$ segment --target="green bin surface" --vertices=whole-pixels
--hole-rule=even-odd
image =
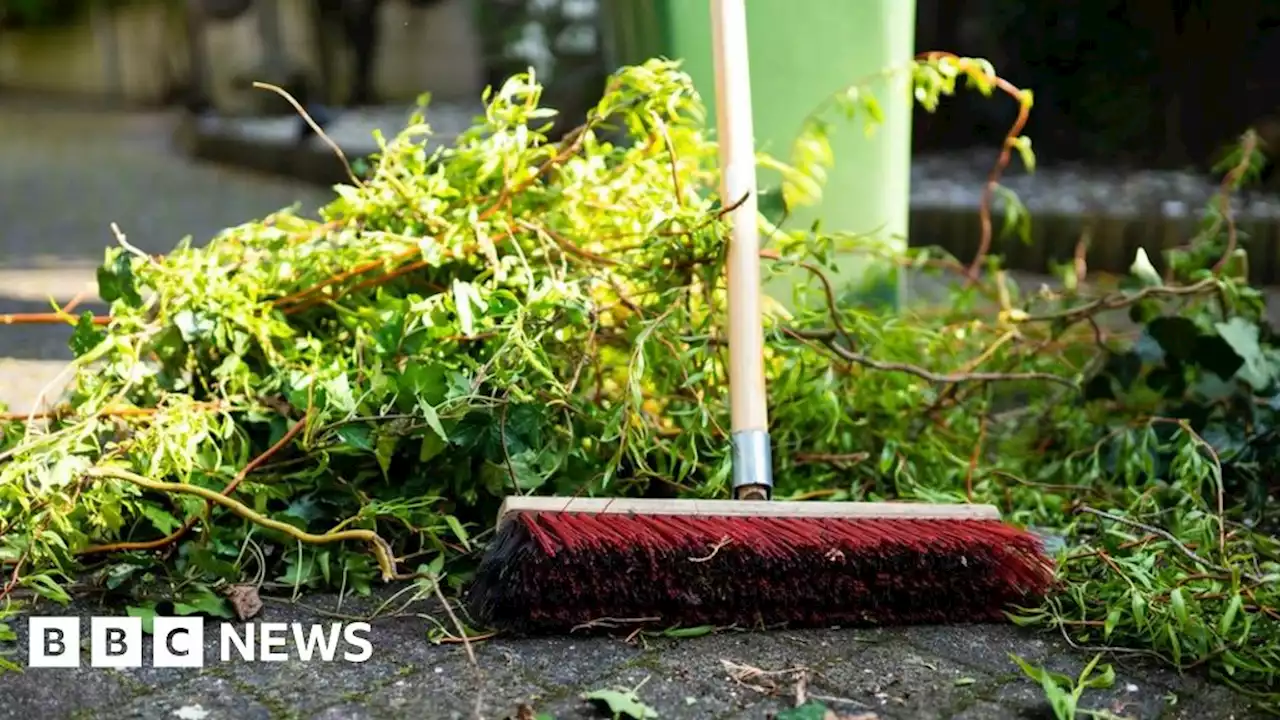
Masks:
[[[915,0],[746,0],[756,147],[784,161],[805,117],[830,95],[892,67],[905,67],[914,54]],[[830,170],[821,205],[794,212],[788,226],[806,227],[819,217],[825,230],[867,234],[897,247],[904,247],[908,221],[912,97],[907,73],[895,73],[891,78],[878,80],[870,86],[884,111],[885,123],[868,139],[860,119],[850,123],[838,122],[832,140],[836,166]],[[715,128],[715,94],[709,0],[603,0],[608,58],[615,66],[638,63],[654,56],[681,60],[707,106],[709,127]],[[863,277],[866,264],[847,260],[840,263],[843,283]],[[896,281],[863,290],[882,299],[897,302]],[[769,286],[769,293],[786,304],[790,299],[784,283]],[[778,180],[774,174],[762,170],[760,177],[763,193]]]

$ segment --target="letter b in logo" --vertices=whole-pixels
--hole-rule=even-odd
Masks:
[[[62,668],[79,668],[80,652],[80,619],[76,617],[30,617],[28,623],[28,663],[29,667]]]
[[[153,621],[153,666],[158,668],[173,667],[204,667],[204,622],[202,617],[172,617],[156,616]]]
[[[93,667],[127,668],[142,666],[142,642],[143,638],[142,619],[138,617],[92,617],[91,622],[91,663]]]

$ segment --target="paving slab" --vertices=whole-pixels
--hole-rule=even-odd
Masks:
[[[95,669],[88,666],[86,650],[80,669],[28,668],[23,673],[0,676],[0,719],[100,717],[234,719],[513,718],[522,704],[563,719],[604,717],[581,695],[602,688],[631,688],[663,718],[763,718],[793,705],[799,691],[845,713],[872,713],[879,718],[1045,718],[1046,705],[1038,686],[1018,673],[1006,655],[1011,652],[1064,673],[1077,674],[1089,657],[1071,650],[1058,635],[1001,625],[972,625],[758,632],[732,631],[685,639],[612,636],[569,636],[553,638],[501,638],[473,643],[474,666],[462,644],[433,642],[426,634],[433,621],[450,622],[434,600],[420,600],[391,616],[370,620],[371,655],[366,662],[301,661],[294,650],[285,662],[246,662],[234,655],[228,662],[220,658],[219,623],[205,622],[204,667],[187,669],[151,668]],[[1136,720],[1180,718],[1223,720],[1261,717],[1227,689],[1157,667],[1119,660],[1115,686],[1087,694],[1082,706]],[[303,597],[304,606],[280,597],[249,623],[331,623],[338,608],[350,618],[375,604],[321,594]],[[29,614],[77,615],[87,633],[89,615],[124,614],[121,607],[79,599],[68,608],[37,604]],[[19,660],[25,654],[30,635],[21,617],[15,625]],[[399,586],[375,590],[375,599],[388,598]],[[142,656],[150,658],[151,639],[145,639]],[[242,634],[244,623],[232,624]]]

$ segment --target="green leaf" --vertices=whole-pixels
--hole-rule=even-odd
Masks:
[[[182,522],[170,513],[154,505],[148,505],[141,507],[141,513],[152,525],[161,534],[168,535],[182,525]]]
[[[337,434],[345,444],[364,452],[372,452],[374,448],[372,437],[374,428],[370,425],[351,423],[338,427]]]
[[[445,401],[448,390],[448,384],[444,367],[437,363],[427,363],[416,361],[408,362],[399,377],[399,391],[407,401],[403,407],[407,410],[425,404],[435,405]]]
[[[1174,588],[1170,593],[1170,604],[1174,614],[1182,628],[1185,630],[1190,626],[1190,618],[1181,588]]]
[[[1045,696],[1058,720],[1074,720],[1076,705],[1075,697],[1064,689],[1072,684],[1071,679],[1049,671],[1042,667],[1034,666],[1015,654],[1008,655],[1029,678],[1039,683]]]
[[[1122,615],[1122,610],[1119,608],[1112,608],[1108,614],[1104,623],[1104,639],[1109,639],[1111,636]]]
[[[133,255],[113,249],[112,255],[105,264],[97,270],[97,282],[99,295],[104,302],[111,303],[121,300],[128,306],[137,307],[143,303],[136,287],[136,282],[132,268]]]
[[[90,466],[90,460],[83,456],[74,455],[61,458],[40,481],[40,486],[44,489],[48,490],[64,488],[76,481]]]
[[[450,441],[450,437],[443,426],[435,409],[431,404],[424,400],[419,402],[417,409],[419,413],[432,431],[446,444]]]
[[[389,472],[391,461],[400,440],[399,436],[388,434],[384,434],[378,436],[375,452],[375,458],[384,476]]]
[[[679,638],[690,638],[699,637],[715,633],[716,627],[711,625],[702,625],[685,628],[675,627],[666,629],[661,633],[664,637]]]
[[[28,585],[32,586],[34,591],[39,595],[61,605],[65,605],[71,602],[71,597],[67,592],[50,577],[46,574],[39,574],[25,578]]]
[[[173,322],[185,342],[191,343],[206,339],[210,336],[216,326],[213,319],[202,313],[196,313],[189,310],[183,310],[174,315]]]
[[[1233,595],[1219,621],[1218,628],[1218,632],[1224,636],[1228,636],[1237,615],[1242,608],[1243,599],[1239,593]]]
[[[424,463],[435,457],[445,450],[448,446],[447,440],[441,438],[439,434],[434,432],[422,435],[418,458],[420,462]]]
[[[79,316],[75,328],[68,341],[68,345],[74,356],[79,357],[85,355],[96,348],[106,339],[107,335],[94,324],[94,313],[86,311]]]
[[[1244,362],[1237,372],[1238,377],[1246,382],[1256,390],[1261,391],[1268,389],[1275,380],[1275,370],[1264,354],[1259,342],[1259,329],[1257,325],[1241,317],[1234,317],[1227,321],[1214,324],[1219,335]]]
[[[457,518],[452,515],[446,515],[445,520],[453,533],[465,547],[467,551],[471,550],[469,535]]]
[[[777,720],[823,720],[828,717],[829,709],[826,705],[815,700],[810,700],[802,705],[780,711],[773,716]]]
[[[1100,653],[1094,656],[1082,670],[1077,681],[1077,689],[1086,687],[1100,689],[1110,688],[1114,683],[1114,670],[1110,664],[1102,665],[1102,675],[1093,675],[1102,657]]]
[[[1135,589],[1130,589],[1131,612],[1134,618],[1135,623],[1139,630],[1145,630],[1146,624],[1146,611],[1147,603],[1146,598]]]
[[[173,612],[178,615],[190,615],[203,614],[230,619],[234,617],[234,613],[225,599],[202,587],[198,587],[183,596],[182,601],[173,601]]]
[[[1183,361],[1190,360],[1196,352],[1198,347],[1197,341],[1201,333],[1193,321],[1183,316],[1164,316],[1152,320],[1147,326],[1146,330],[1168,357]]]
[[[324,383],[327,401],[343,414],[349,414],[355,412],[356,404],[349,380],[345,373],[341,373]]]
[[[1152,264],[1144,248],[1139,248],[1136,254],[1135,259],[1130,268],[1130,272],[1143,286],[1150,287],[1158,287],[1163,285],[1163,280]]]
[[[648,720],[659,717],[657,711],[641,701],[635,691],[629,690],[620,690],[602,689],[583,694],[583,699],[604,705],[613,716],[624,716],[637,720]]]
[[[154,603],[136,606],[126,606],[126,614],[131,617],[138,617],[142,619],[142,623],[143,631],[148,634],[153,634],[154,630],[153,624],[157,613]]]

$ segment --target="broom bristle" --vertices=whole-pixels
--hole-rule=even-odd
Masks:
[[[1052,570],[1038,537],[995,520],[844,518],[599,514],[582,512],[516,512],[506,516],[469,589],[467,603],[472,617],[493,628],[531,633],[569,629],[606,618],[645,618],[657,623],[691,625],[844,626],[1001,620],[1008,607],[1041,597],[1051,582]]]

